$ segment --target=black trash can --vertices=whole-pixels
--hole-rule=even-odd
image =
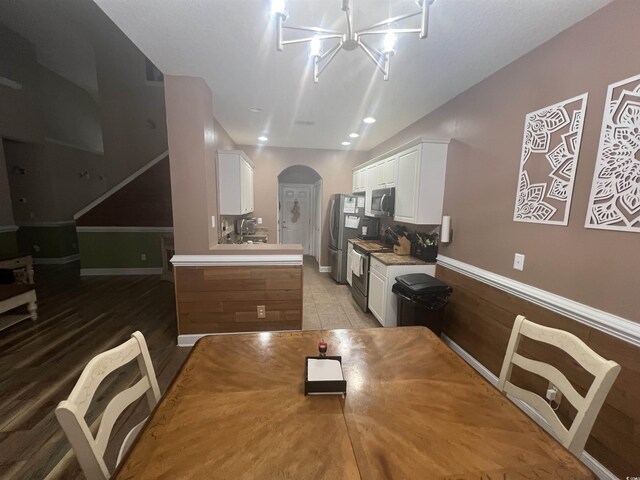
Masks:
[[[452,290],[450,286],[427,274],[419,273],[397,276],[392,291],[398,296],[397,321],[397,326],[410,326],[419,325],[427,327],[440,337],[444,318],[444,310]]]

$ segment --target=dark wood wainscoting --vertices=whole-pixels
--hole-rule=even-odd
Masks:
[[[175,267],[177,313],[179,334],[188,334],[288,330],[298,330],[302,328],[302,266],[250,266],[246,267]],[[257,316],[257,308],[260,304],[266,306],[266,318],[260,320]]]
[[[438,278],[452,286],[454,290],[446,310],[445,334],[497,376],[499,375],[508,340],[516,315],[520,314],[537,323],[568,331],[578,336],[601,356],[618,362],[623,368],[611,390],[595,424],[585,450],[593,457],[621,478],[640,474],[640,348],[479,281],[438,265],[436,274]],[[580,393],[584,394],[593,377],[585,371],[565,353],[556,348],[522,340],[521,350],[526,356],[553,364],[565,374]],[[534,391],[544,397],[548,384],[540,377],[514,368],[514,383]],[[575,415],[575,411],[564,398],[558,411],[565,424]]]

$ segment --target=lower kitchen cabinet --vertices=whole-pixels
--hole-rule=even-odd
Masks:
[[[369,283],[368,308],[372,313],[384,327],[397,327],[397,296],[391,291],[397,276],[413,273],[424,273],[435,276],[435,265],[386,265],[375,258],[371,256],[370,266]]]

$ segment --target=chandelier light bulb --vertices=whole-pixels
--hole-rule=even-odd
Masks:
[[[322,53],[322,42],[316,34],[311,40],[309,44],[309,57],[312,58],[320,56]]]
[[[389,32],[384,35],[382,51],[384,53],[395,54],[397,46],[397,38],[396,34],[392,32]]]
[[[281,15],[285,17],[287,16],[286,5],[286,0],[271,0],[271,15],[274,16]]]

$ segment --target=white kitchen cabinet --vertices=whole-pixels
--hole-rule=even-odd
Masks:
[[[363,169],[366,188],[365,189],[365,214],[371,216],[372,216],[371,208],[372,200],[372,191],[377,188],[377,179],[376,177],[377,173],[374,169],[375,165],[369,165]]]
[[[443,203],[447,152],[448,144],[444,142],[425,142],[413,146],[397,155],[395,174],[395,209],[394,220],[414,224],[427,225],[437,225],[441,224]]]
[[[388,188],[395,187],[395,180],[396,170],[397,156],[393,156],[383,161],[382,176],[382,188]]]
[[[378,320],[384,325],[385,317],[385,308],[386,304],[385,299],[385,295],[387,283],[387,278],[373,270],[370,270],[369,277],[369,286],[368,305],[369,309]]]
[[[359,179],[360,175],[360,171],[358,170],[354,170],[352,176],[352,193],[355,193],[359,191],[358,188]]]
[[[435,265],[386,265],[372,256],[370,262],[368,307],[371,311],[384,327],[397,327],[397,297],[392,291],[396,276],[414,273],[424,273],[435,276]]]
[[[254,166],[250,159],[241,151],[218,151],[217,157],[218,181],[218,203],[220,215],[241,215],[249,213],[254,210],[254,185],[253,170]]]

